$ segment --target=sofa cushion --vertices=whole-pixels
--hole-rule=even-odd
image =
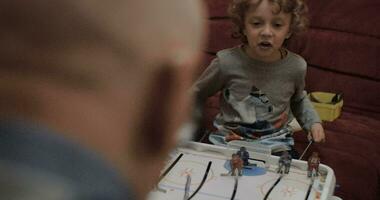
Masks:
[[[380,144],[380,120],[375,118],[362,115],[345,111],[344,111],[337,121],[331,122],[325,122],[324,127],[329,130],[336,131],[344,132],[345,134],[350,135],[356,136],[364,139],[373,141],[376,144]],[[377,146],[379,156],[380,154],[380,146]]]
[[[359,156],[354,155],[350,153],[326,147],[318,149],[321,156],[321,162],[329,166],[335,171],[337,187],[334,195],[338,196],[346,200],[374,200],[378,199],[377,196],[378,179],[376,175],[376,172],[371,163]]]
[[[308,0],[307,4],[309,8],[311,27],[321,28],[326,29],[332,30],[336,30],[340,32],[344,32],[355,33],[355,34],[371,36],[379,38],[380,34],[380,14],[379,16],[380,1],[376,0],[342,0],[326,1]]]
[[[207,4],[208,13],[211,18],[215,18],[226,17],[227,15],[227,9],[230,2],[231,1],[219,0],[205,0],[206,6]]]
[[[380,86],[380,81],[377,81],[349,75],[326,70],[325,69],[313,66],[309,66],[308,68],[306,80],[306,88],[308,92],[317,91],[323,91],[336,93],[339,92],[343,92],[344,96],[344,102],[343,109],[347,107],[356,108],[354,109],[372,112],[375,117],[375,115],[380,116],[380,94],[379,90]]]
[[[368,0],[362,0],[326,1],[315,1],[307,0],[307,4],[309,8],[309,14],[311,23],[311,27],[333,30],[344,32],[356,33],[364,35],[374,36],[376,37],[380,36],[380,15],[378,15],[378,9],[380,6],[380,1]],[[209,16],[212,18],[222,18],[227,16],[227,8],[230,1],[214,0],[205,0],[208,10]]]
[[[289,49],[302,55],[310,65],[317,66],[324,69],[331,70],[335,72],[345,73],[350,75],[359,76],[373,80],[380,81],[380,38],[371,37],[349,33],[329,30],[311,28],[306,34],[303,34],[293,38],[289,42]]]

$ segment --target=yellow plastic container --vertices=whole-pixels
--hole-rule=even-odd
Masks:
[[[322,92],[312,92],[312,94],[313,98],[310,98],[310,93],[308,96],[319,115],[322,121],[332,121],[339,117],[340,116],[343,105],[343,99],[342,99],[338,102],[334,104],[330,103],[335,95],[334,93]],[[315,98],[318,102],[313,101]]]

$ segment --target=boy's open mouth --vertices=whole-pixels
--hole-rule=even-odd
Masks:
[[[262,49],[267,49],[272,47],[273,46],[270,42],[264,41],[259,43],[259,47],[264,48]]]

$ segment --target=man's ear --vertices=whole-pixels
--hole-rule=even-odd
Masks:
[[[175,69],[171,66],[162,66],[154,70],[153,78],[148,85],[145,97],[143,100],[144,110],[141,114],[141,117],[137,126],[135,135],[136,139],[135,150],[139,155],[145,158],[152,156],[156,156],[166,154],[174,144],[175,136],[170,129],[171,117],[171,111],[174,106],[174,101],[176,93],[175,88],[177,77]]]

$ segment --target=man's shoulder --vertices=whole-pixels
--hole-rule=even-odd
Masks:
[[[9,191],[9,193],[0,195],[12,197],[7,199],[21,199],[18,193],[13,193],[15,188],[25,194],[36,199],[90,199],[95,196],[108,197],[103,199],[124,199],[131,196],[132,192],[128,186],[115,169],[112,167],[98,155],[57,134],[42,125],[37,125],[29,121],[13,120],[0,120],[0,134],[2,138],[0,141],[0,153],[3,157],[0,161],[0,191]],[[64,163],[70,163],[70,167],[62,167]]]
[[[114,188],[109,185],[102,185],[98,187],[88,187],[79,180],[74,180],[63,175],[45,170],[41,170],[37,168],[24,165],[19,163],[4,161],[0,161],[0,191],[2,191],[0,196],[5,199],[9,199],[20,200],[25,199],[25,195],[30,199],[44,199],[67,200],[88,200],[96,198],[113,200],[132,199],[133,195],[127,190],[120,190],[120,188]]]
[[[22,199],[26,196],[31,199],[58,199],[56,200],[65,199],[73,199],[76,195],[76,189],[70,185],[68,180],[50,173],[40,171],[30,167],[23,166],[13,162],[0,161],[0,191],[2,191],[1,197],[8,199]]]

